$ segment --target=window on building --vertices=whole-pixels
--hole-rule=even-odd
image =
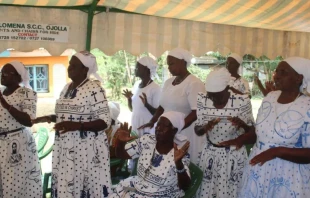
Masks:
[[[28,70],[30,79],[30,84],[34,91],[38,92],[39,93],[45,93],[49,92],[49,85],[48,76],[49,78],[48,71],[48,66],[46,65],[27,65],[26,68]]]

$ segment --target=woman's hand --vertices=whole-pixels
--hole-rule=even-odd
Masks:
[[[181,149],[178,149],[176,144],[174,142],[174,159],[175,163],[179,163],[187,153],[190,145],[190,143],[188,140],[182,147]]]
[[[266,90],[269,92],[277,90],[276,89],[273,81],[266,81],[265,84]]]
[[[253,166],[257,164],[259,164],[261,166],[266,162],[271,160],[277,157],[281,148],[277,147],[273,147],[275,148],[271,148],[257,155],[253,158],[250,160],[250,164]]]
[[[62,134],[70,131],[76,131],[81,129],[81,123],[77,122],[65,121],[64,122],[56,123],[54,127],[55,130]]]
[[[145,107],[146,104],[148,104],[147,97],[145,93],[141,93],[143,94],[139,96],[141,100]]]
[[[115,134],[116,139],[124,143],[125,143],[132,140],[138,138],[134,136],[130,136],[132,126],[128,127],[128,123],[126,121],[123,125],[122,122],[120,127]]]
[[[245,122],[238,117],[230,117],[226,119],[231,122],[233,126],[236,126],[238,130],[240,128],[246,129],[248,126]]]
[[[31,120],[32,124],[45,123],[43,122],[51,123],[52,121],[52,120],[51,116],[41,116],[43,117],[38,117],[34,119]]]
[[[238,138],[222,142],[217,145],[222,146],[228,147],[233,146],[235,146],[237,151],[238,150],[244,145],[244,144],[241,138],[238,137]]]
[[[123,90],[122,96],[123,94],[127,99],[131,99],[133,95],[132,92],[127,89]]]
[[[216,118],[210,121],[205,125],[203,126],[205,131],[205,133],[206,133],[212,130],[214,127],[215,126],[220,122],[221,118]]]

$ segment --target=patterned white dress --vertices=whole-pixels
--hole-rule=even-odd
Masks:
[[[3,108],[0,103],[0,152],[1,150],[0,159],[0,197],[9,197],[38,198],[42,198],[42,190],[40,166],[35,141],[31,131],[18,122],[7,110]],[[27,113],[31,119],[35,118],[36,114],[37,94],[28,88],[20,87],[15,92],[8,96],[3,95],[4,99],[12,106],[20,111]],[[20,129],[15,132],[6,134],[6,132],[15,130]]]
[[[154,135],[144,135],[144,136],[132,142],[126,144],[125,148],[130,156],[134,159],[139,157],[137,169],[137,176],[130,177],[120,182],[113,191],[114,193],[108,198],[144,198],[148,197],[177,198],[182,197],[185,193],[178,186],[178,181],[175,163],[174,160],[174,148],[168,154],[164,155],[158,153],[156,149],[156,140]],[[188,166],[190,162],[189,156],[188,154],[183,157],[182,161],[186,170],[188,175],[190,175]],[[129,189],[135,189],[133,190],[127,190]]]
[[[52,197],[65,198],[92,198],[107,197],[111,189],[110,165],[108,140],[105,131],[100,131],[97,133],[88,131],[83,132],[77,131],[71,131],[64,134],[54,136],[55,140],[53,153],[52,190]],[[81,122],[88,122],[100,119],[105,121],[109,126],[111,121],[108,105],[106,98],[104,89],[99,86],[96,82],[88,81],[85,84],[78,88],[71,98],[64,95],[67,91],[69,84],[65,86],[59,98],[56,103],[56,109],[57,123],[64,121]]]
[[[197,192],[197,197],[206,198],[237,198],[237,191],[240,186],[244,166],[247,159],[247,153],[245,147],[243,147],[237,150],[233,147],[217,147],[216,144],[229,140],[234,139],[244,133],[243,129],[237,130],[227,118],[236,116],[249,125],[253,124],[253,119],[251,103],[247,95],[237,95],[231,92],[230,93],[230,97],[226,105],[223,109],[218,109],[213,106],[213,102],[207,97],[205,93],[199,93],[197,101],[197,115],[198,117],[196,125],[201,126],[216,118],[221,118],[221,120],[214,128],[214,129],[208,132],[207,141],[199,158],[200,159],[199,166],[203,171],[203,180],[199,190]]]
[[[172,83],[176,77],[169,78],[164,84],[161,94],[160,99],[160,104],[163,108],[165,112],[171,111],[175,111],[183,113],[187,116],[193,110],[197,110],[197,98],[198,92],[204,92],[205,90],[204,85],[201,80],[193,75],[189,75],[184,81],[177,85],[172,85]],[[190,126],[182,130],[180,133],[181,134],[187,137],[190,142],[190,146],[189,151],[191,161],[196,164],[198,161],[198,156],[202,149],[205,142],[205,138],[197,136],[194,131],[194,122]]]
[[[141,81],[137,81],[133,87],[132,92],[133,93],[132,100],[132,115],[131,120],[132,130],[140,137],[145,134],[149,134],[151,130],[150,128],[146,128],[138,130],[139,127],[149,122],[153,116],[144,105],[142,102],[141,98],[139,96],[143,94],[141,93],[146,93],[148,103],[155,108],[158,108],[159,104],[160,91],[161,91],[159,85],[154,82],[154,81],[145,87],[143,88],[139,88],[139,83],[140,85]]]
[[[300,96],[296,101],[288,104],[279,104],[277,101],[282,91],[275,91],[269,93],[264,99],[258,113],[256,124],[257,141],[249,157],[250,160],[262,152],[274,147],[301,148],[310,148],[310,129],[309,125],[310,121],[310,98],[304,95]],[[252,166],[247,163],[244,172],[241,191],[238,197],[243,198],[310,198],[310,164],[299,164],[277,158],[267,162],[261,166],[258,165]]]
[[[245,78],[241,77],[240,76],[237,80],[235,77],[231,77],[231,79],[229,83],[230,87],[232,87],[244,94],[250,94],[250,90],[249,83]]]

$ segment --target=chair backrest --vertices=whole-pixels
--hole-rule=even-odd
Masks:
[[[203,178],[203,171],[197,166],[191,162],[189,167],[191,176],[191,185],[189,189],[185,192],[184,198],[190,198],[195,197],[196,193],[196,192],[200,186],[201,183]]]
[[[36,137],[36,141],[38,153],[40,153],[42,151],[48,140],[49,136],[47,128],[43,127],[40,127],[37,133],[39,134]]]

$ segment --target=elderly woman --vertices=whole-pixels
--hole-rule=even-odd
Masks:
[[[194,132],[194,123],[197,118],[196,113],[196,103],[198,92],[204,92],[204,86],[202,82],[188,71],[187,68],[191,63],[192,55],[187,51],[183,49],[177,48],[169,52],[167,59],[168,68],[173,77],[169,78],[164,84],[160,98],[160,105],[152,118],[148,123],[141,127],[153,127],[162,113],[169,111],[175,111],[184,113],[186,115],[185,120],[185,124],[184,128],[180,133],[186,136],[190,142],[191,146],[189,150],[190,156],[192,162],[197,163],[198,159],[199,152],[202,150],[205,139],[197,136]]]
[[[152,80],[157,76],[156,71],[158,66],[155,60],[149,57],[144,57],[139,59],[136,65],[135,72],[136,77],[140,77],[141,81],[137,81],[133,87],[132,93],[128,90],[124,90],[123,95],[127,98],[128,104],[129,109],[132,111],[132,115],[131,120],[132,130],[140,137],[144,135],[150,133],[150,128],[137,129],[142,125],[149,121],[151,119],[159,105],[160,89],[159,85]]]
[[[243,172],[243,168],[247,159],[247,154],[245,146],[238,150],[233,147],[226,147],[219,144],[222,142],[228,140],[234,139],[244,133],[244,130],[248,130],[251,126],[253,122],[252,110],[250,100],[248,96],[235,94],[229,90],[228,85],[230,78],[230,74],[225,67],[211,72],[206,78],[206,88],[207,94],[203,93],[199,93],[197,101],[197,117],[198,117],[195,128],[197,135],[207,134],[207,141],[200,157],[199,167],[204,171],[203,181],[197,193],[197,197],[206,198],[211,198],[215,197],[224,198],[228,197],[233,198],[237,198],[237,190],[240,185]]]
[[[130,137],[130,130],[127,129],[126,123],[116,134],[118,141],[116,145],[116,153],[118,157],[126,159],[133,159],[139,157],[137,171],[137,175],[126,179],[118,184],[114,190],[113,188],[114,193],[109,198],[119,197],[126,198],[165,197],[174,198],[183,197],[183,190],[188,189],[191,180],[190,179],[188,166],[190,162],[187,152],[189,146],[189,142],[187,142],[179,149],[177,145],[174,141],[177,133],[181,131],[184,126],[184,114],[177,112],[165,112],[159,119],[155,128],[155,135],[146,135],[138,139],[134,137]]]
[[[90,73],[98,78],[96,58],[90,52],[80,52],[73,55],[69,63],[68,76],[73,81],[66,85],[60,95],[60,98],[56,101],[55,115],[40,117],[33,121],[35,123],[47,121],[48,122],[56,122],[55,126],[56,134],[53,153],[52,192],[52,197],[93,197],[107,197],[110,190],[111,185],[109,157],[109,146],[106,134],[104,130],[109,127],[111,120],[104,89],[96,82],[89,80]]]
[[[227,68],[229,72],[231,75],[231,79],[229,83],[229,88],[235,93],[239,94],[243,94],[250,95],[250,92],[249,85],[248,81],[239,75],[238,73],[241,63],[242,65],[243,59],[239,54],[233,53],[227,58]]]
[[[28,127],[32,127],[31,119],[35,118],[36,114],[37,96],[35,92],[31,90],[29,83],[29,77],[28,72],[23,64],[17,61],[13,61],[4,65],[1,71],[1,84],[5,87],[0,92],[0,144],[1,156],[0,160],[1,166],[0,173],[1,177],[0,188],[0,197],[22,197],[29,198],[33,197],[38,198],[42,197],[41,178],[39,161],[34,137]]]
[[[234,145],[238,146],[249,143],[256,143],[249,157],[249,161],[245,167],[242,182],[242,187],[238,197],[243,198],[255,197],[308,198],[310,194],[310,154],[310,143],[309,139],[310,133],[310,129],[308,125],[310,122],[310,98],[301,93],[304,87],[310,92],[310,60],[297,57],[292,57],[280,62],[275,72],[274,79],[277,90],[269,93],[264,99],[258,113],[256,124],[256,131],[252,131],[241,136],[233,140],[223,143],[226,145]]]

